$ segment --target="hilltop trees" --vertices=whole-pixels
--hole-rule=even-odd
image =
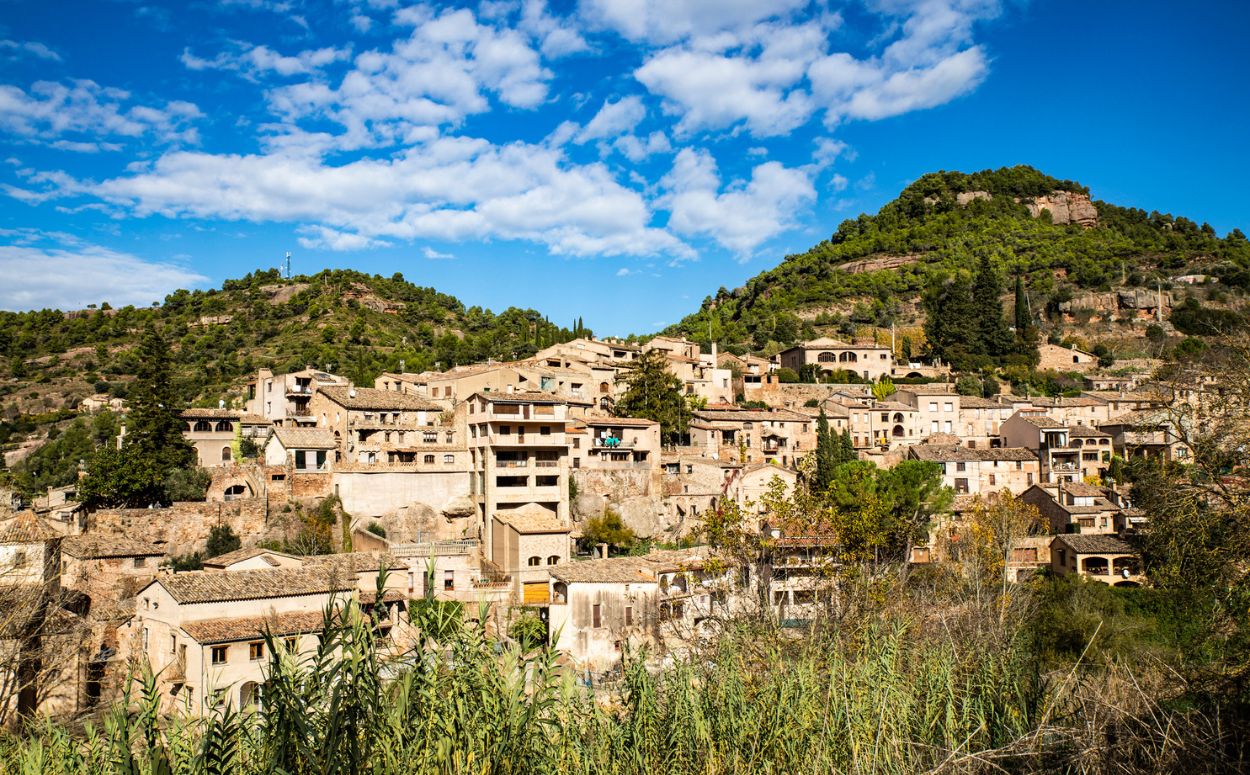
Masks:
[[[924,295],[923,304],[926,317],[925,332],[932,355],[946,361],[957,370],[972,371],[1003,363],[1018,356],[1030,362],[1036,359],[1036,330],[1029,319],[1022,278],[1017,277],[1014,315],[1016,324],[1014,336],[1008,325],[1000,300],[1004,291],[1000,277],[987,253],[981,256],[975,276],[972,280],[961,274],[943,282],[934,283]]]

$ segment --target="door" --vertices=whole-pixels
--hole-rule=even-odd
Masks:
[[[523,584],[523,602],[526,604],[537,604],[549,602],[549,594],[547,582],[528,582]]]

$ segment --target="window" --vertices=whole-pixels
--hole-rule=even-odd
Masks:
[[[431,454],[423,455],[423,463],[428,464],[435,464],[435,456]]]
[[[943,411],[946,412],[953,412],[953,402],[944,402]]]
[[[211,664],[216,665],[222,665],[227,663],[227,646],[215,646],[211,648]]]
[[[937,402],[929,402],[928,411],[936,413],[938,410],[938,406]]]
[[[511,431],[511,425],[501,425],[499,431],[501,435],[510,435]]]
[[[133,567],[138,568],[144,567],[146,564],[146,557],[135,557],[133,560]]]
[[[542,562],[542,558],[538,556],[532,556],[528,558],[527,564],[531,567],[535,567],[540,566]]]
[[[227,447],[222,449],[221,456],[221,461],[227,463],[232,462],[232,453],[230,448]]]
[[[996,476],[993,474],[988,474],[988,484],[992,487],[996,485]]]
[[[288,637],[284,639],[284,645],[288,653],[293,653],[297,650],[298,644],[298,639],[295,637]]]
[[[955,489],[957,493],[966,494],[969,492],[968,482],[968,478],[955,478]]]
[[[966,462],[956,462],[956,472],[962,472],[966,471]]]
[[[578,438],[574,438],[572,442],[572,448],[575,449],[579,449],[580,447],[580,439]]]
[[[454,454],[445,454],[443,460],[444,464],[454,464],[455,458]]]
[[[27,564],[27,554],[25,550],[16,550],[13,555],[13,564],[17,567],[23,566]]]
[[[454,591],[455,586],[454,579],[454,570],[446,570],[444,573],[444,591]]]
[[[561,558],[557,555],[552,555],[547,557],[547,565],[557,565]]]
[[[551,434],[551,426],[540,426],[540,435],[546,436]]]
[[[264,641],[255,641],[248,644],[249,652],[249,660],[254,661],[261,661],[264,657]]]
[[[624,620],[625,626],[632,626],[633,622],[633,610],[632,606],[626,606],[624,610]]]
[[[592,607],[592,627],[601,629],[602,625],[601,604],[595,603]]]
[[[1026,482],[1028,486],[1032,486],[1034,482],[1034,477],[1032,472],[1028,472],[1026,476]]]
[[[432,444],[437,442],[437,432],[433,431],[424,431],[423,434],[423,442]]]

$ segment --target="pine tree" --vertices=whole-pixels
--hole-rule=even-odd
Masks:
[[[645,353],[630,365],[624,379],[628,387],[616,404],[615,411],[618,416],[650,419],[661,423],[661,437],[671,441],[687,432],[689,417],[688,405],[682,394],[682,381],[670,372],[664,355],[659,350],[652,350]]]
[[[1031,323],[1028,311],[1028,304],[1024,289],[1023,279],[1021,274],[1017,273],[1016,280],[1015,291],[1014,322],[1017,335],[1018,337]]]
[[[969,361],[982,354],[976,322],[977,316],[972,300],[972,287],[967,278],[960,274],[948,281],[931,286],[922,300],[926,319],[924,328],[930,354],[958,368],[963,368]]]
[[[849,429],[844,429],[841,438],[841,454],[839,464],[857,460],[858,456],[854,447]]]

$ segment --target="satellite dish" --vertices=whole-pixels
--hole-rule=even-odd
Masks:
[[[1121,573],[1121,574],[1124,579],[1128,579],[1130,575],[1129,569],[1127,567],[1123,567]]]

